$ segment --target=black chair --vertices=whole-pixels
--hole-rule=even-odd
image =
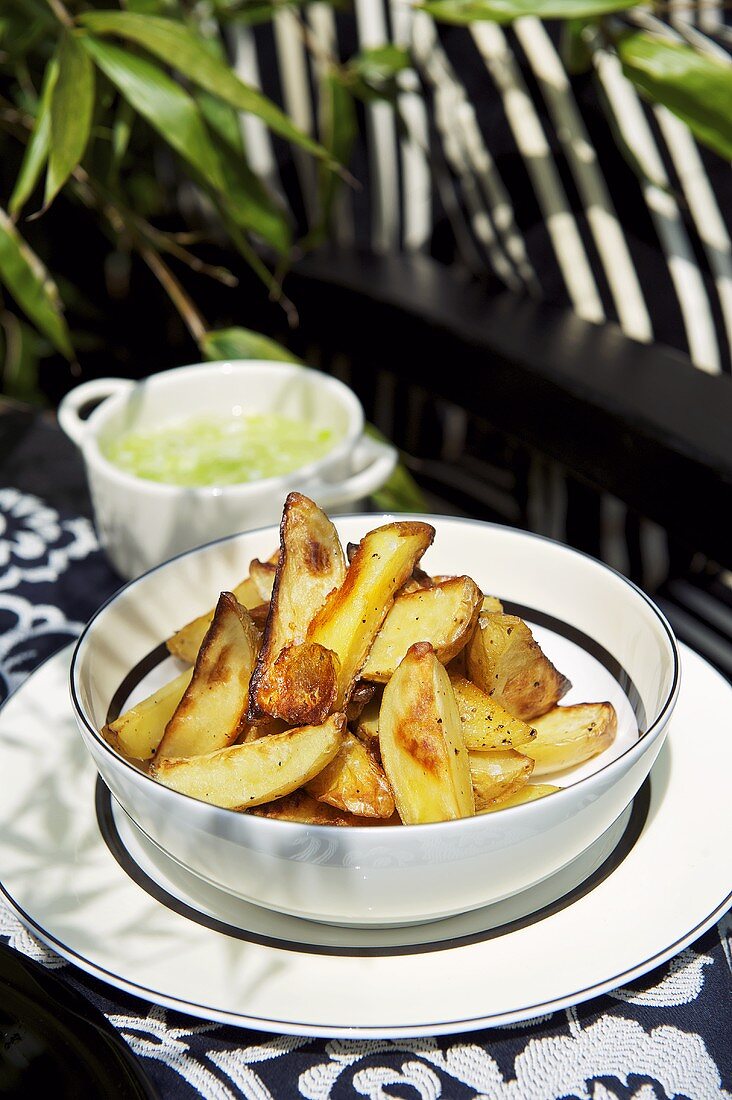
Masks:
[[[469,514],[554,535],[619,567],[657,599],[681,637],[732,676],[732,591],[725,570],[732,567],[732,389],[727,378],[696,370],[681,353],[659,344],[645,345],[627,339],[615,324],[593,325],[564,310],[481,285],[422,255],[378,256],[327,250],[302,260],[287,284],[302,316],[299,344],[307,348],[309,360],[346,380],[358,393],[370,418],[402,449],[405,459],[435,509]]]

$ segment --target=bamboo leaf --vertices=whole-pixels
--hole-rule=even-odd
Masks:
[[[74,354],[68,329],[62,313],[57,288],[39,259],[23,239],[7,213],[0,207],[0,280],[10,293],[17,304],[34,324],[68,360],[74,360]]]
[[[196,103],[188,93],[152,62],[111,44],[88,37],[82,40],[85,48],[97,65],[130,104],[163,138],[185,160],[193,167],[208,184],[220,192],[226,187],[218,157]]]
[[[250,167],[245,157],[237,115],[229,105],[202,91],[196,98],[200,109],[207,122],[218,154],[225,183],[225,193],[220,200],[231,219],[241,228],[255,233],[282,254],[287,254],[291,244],[291,233],[284,211],[276,202]]]
[[[561,34],[561,56],[568,73],[573,76],[585,74],[591,70],[593,58],[593,47],[587,36],[597,33],[598,24],[582,19],[570,19],[563,23]]]
[[[284,112],[258,90],[242,82],[229,67],[210,52],[192,30],[176,20],[131,12],[97,11],[81,14],[78,20],[94,33],[102,35],[118,35],[140,45],[201,87],[222,99],[239,110],[253,114],[260,118],[276,133],[319,157],[327,156],[325,150],[295,126]]]
[[[408,52],[404,49],[393,44],[388,44],[375,47],[366,48],[350,59],[348,67],[354,70],[365,80],[369,83],[377,84],[387,81],[410,66],[410,60]]]
[[[109,177],[111,181],[117,180],[120,166],[128,149],[135,117],[134,109],[126,99],[121,98],[115,114],[112,130],[111,153],[109,172]]]
[[[262,359],[291,362],[302,365],[302,361],[280,344],[261,334],[242,327],[234,327],[226,329],[207,332],[200,343],[201,350],[208,360],[252,359]]]
[[[352,57],[341,73],[344,85],[357,97],[366,103],[379,99],[385,99],[393,103],[396,99],[398,90],[397,75],[411,64],[408,52],[404,49],[393,44],[387,44],[382,46],[367,48]]]
[[[50,108],[50,142],[44,206],[49,206],[83,157],[89,139],[94,103],[94,68],[88,56],[74,35],[64,31],[58,53],[58,75],[52,90]]]
[[[534,16],[540,19],[562,19],[589,18],[635,7],[634,0],[430,0],[418,6],[439,21],[460,25],[464,25],[479,21],[490,21],[505,23],[524,16]]]
[[[698,52],[689,46],[643,32],[632,32],[619,38],[615,45],[625,74],[647,98],[666,107],[684,121],[699,140],[727,159],[732,159],[732,64]]]
[[[47,160],[50,141],[50,109],[51,99],[58,72],[58,63],[55,57],[47,63],[44,73],[44,78],[34,128],[26,149],[19,173],[9,203],[9,209],[12,216],[16,218],[35,189]]]
[[[323,76],[320,88],[320,139],[336,161],[348,166],[357,132],[357,122],[355,108],[351,92],[342,84],[338,71],[330,71]],[[318,222],[301,243],[303,250],[316,247],[323,242],[329,229],[333,204],[341,181],[322,164],[318,180],[319,213]]]

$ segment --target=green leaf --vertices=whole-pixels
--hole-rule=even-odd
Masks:
[[[52,91],[50,109],[50,142],[44,206],[48,207],[79,163],[84,153],[89,138],[94,104],[94,68],[88,56],[74,35],[64,31],[58,53],[58,75]]]
[[[582,19],[571,19],[563,23],[561,31],[561,57],[569,75],[574,76],[588,73],[592,67],[593,59],[592,35],[597,33],[599,25],[595,22]]]
[[[210,186],[219,192],[226,187],[219,159],[197,106],[190,95],[152,62],[113,45],[89,37],[82,40],[85,48],[98,66],[135,110],[162,136],[164,140],[190,164]]]
[[[418,6],[439,21],[461,25],[479,21],[490,21],[505,23],[524,16],[534,16],[540,19],[563,19],[588,18],[635,7],[634,0],[430,0]]]
[[[732,63],[698,52],[687,45],[642,32],[632,32],[617,39],[616,46],[626,76],[653,102],[660,103],[684,121],[699,140],[728,160],[732,158]]]
[[[319,157],[326,156],[325,150],[295,126],[284,112],[257,90],[242,82],[227,65],[214,56],[196,34],[183,24],[171,19],[128,12],[103,11],[99,12],[87,12],[79,16],[79,21],[94,33],[105,35],[111,34],[121,36],[142,46],[200,86],[240,110],[258,116],[276,133]]]
[[[393,44],[387,44],[382,46],[367,48],[361,51],[349,61],[348,67],[354,70],[365,80],[369,83],[377,84],[387,81],[410,66],[410,60],[408,52],[404,49]]]
[[[302,361],[280,344],[263,335],[241,327],[234,327],[226,329],[207,332],[200,343],[201,350],[208,360],[261,359],[290,362],[302,365]]]
[[[225,192],[220,201],[229,216],[239,227],[257,234],[281,254],[287,254],[291,245],[290,228],[284,212],[251,169],[245,158],[237,114],[230,106],[208,93],[198,93],[196,99],[209,127],[219,158],[225,183]]]
[[[385,511],[392,512],[422,512],[426,511],[424,495],[414,479],[401,461],[395,468],[392,474],[383,487],[372,495],[372,499],[377,506]],[[389,442],[372,424],[366,424],[365,429],[366,434],[382,442]]]
[[[335,160],[344,165],[348,165],[357,133],[357,122],[354,103],[350,90],[343,85],[336,69],[325,74],[321,82],[319,102],[320,106],[320,135],[323,143]],[[305,249],[316,247],[323,242],[329,229],[333,204],[339,187],[342,181],[329,171],[325,165],[321,165],[318,178],[319,215],[317,224],[300,244]]]
[[[109,178],[113,183],[117,178],[121,163],[128,149],[135,117],[134,110],[131,105],[126,99],[121,98],[115,114],[112,130],[112,138],[111,143],[112,147],[109,171]]]
[[[411,63],[408,51],[391,44],[364,49],[352,58],[341,72],[341,80],[353,95],[365,102],[372,102],[378,99],[386,99],[393,103],[396,99],[398,88],[396,78],[398,73],[409,67]]]
[[[0,315],[0,325],[5,337],[2,370],[2,392],[11,398],[30,404],[41,406],[47,402],[39,386],[39,360],[43,357],[44,347],[47,354],[49,348],[48,343],[36,330],[5,309]]]
[[[68,329],[62,314],[57,288],[39,259],[19,234],[14,224],[5,211],[0,208],[0,280],[6,287],[18,305],[35,325],[67,359],[74,360],[74,354]]]
[[[51,98],[58,73],[58,62],[54,56],[46,65],[41,93],[35,123],[9,203],[9,211],[16,218],[35,189],[47,160],[50,141],[50,108]]]

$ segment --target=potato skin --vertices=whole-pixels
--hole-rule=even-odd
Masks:
[[[153,761],[150,770],[151,776],[172,789],[200,800],[229,809],[241,811],[286,795],[307,783],[333,759],[341,746],[346,715],[339,713],[330,716],[326,722],[318,726],[308,726],[261,738],[245,744],[235,744],[207,754],[186,758],[169,758]]]
[[[429,641],[440,661],[445,665],[462,650],[474,631],[483,597],[475,582],[467,576],[450,578],[406,593],[403,588],[395,600],[374,640],[360,674],[366,680],[384,683],[388,681],[411,645],[421,641]]]
[[[434,539],[435,532],[433,526],[417,521],[397,521],[377,528],[368,533],[354,551],[342,585],[330,595],[308,629],[307,640],[316,642],[332,650],[339,658],[340,666],[337,708],[346,707],[376,635],[393,604],[396,595]]]
[[[168,724],[155,753],[156,759],[167,756],[185,757],[208,753],[232,744],[243,730],[246,717],[250,678],[259,646],[259,635],[246,609],[242,607],[231,593],[222,592],[210,627],[199,650],[191,680]]]
[[[496,699],[511,714],[527,723],[551,709],[571,688],[571,682],[554,667],[535,640],[528,625],[519,617],[495,612],[484,612],[479,615],[477,628],[466,648],[467,677],[490,696]]]
[[[379,718],[379,740],[383,766],[392,788],[397,809],[404,824],[415,824],[471,816],[474,812],[474,799],[468,754],[463,741],[460,719],[447,672],[437,659],[430,643],[417,643],[411,647],[384,690]]]
[[[341,585],[345,574],[345,560],[338,536],[331,521],[314,502],[300,493],[292,492],[287,497],[280,527],[280,549],[260,653],[251,680],[248,714],[250,723],[266,716],[282,718],[294,724],[317,724],[325,720],[335,701],[332,682],[337,679],[339,667],[333,655],[327,658],[325,646],[303,646],[310,623],[330,593]],[[318,674],[323,677],[318,685]]]

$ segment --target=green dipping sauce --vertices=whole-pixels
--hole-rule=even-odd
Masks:
[[[106,457],[119,468],[139,478],[185,487],[223,486],[245,483],[289,473],[324,456],[333,447],[336,437],[333,431],[273,414],[199,417],[169,423],[153,430],[127,432],[104,447]]]

